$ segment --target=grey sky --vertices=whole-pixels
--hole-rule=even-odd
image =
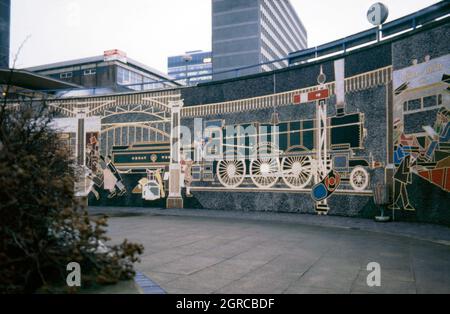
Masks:
[[[105,50],[118,48],[126,52],[132,58],[165,72],[167,71],[167,57],[196,49],[211,50],[211,0],[205,0],[77,0],[12,0],[11,53],[14,54],[27,36],[31,35],[23,48],[16,66],[20,68],[48,63],[99,55]],[[367,29],[371,26],[365,18],[369,6],[377,0],[291,0],[308,31],[308,46],[313,47]],[[439,1],[433,0],[382,0],[390,9],[389,21],[421,9]]]

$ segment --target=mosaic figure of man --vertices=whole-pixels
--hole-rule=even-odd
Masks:
[[[190,193],[190,189],[192,181],[193,181],[192,172],[191,174],[192,170],[193,161],[189,159],[185,160],[181,160],[182,170],[184,174],[184,182],[186,189],[186,196],[188,197],[192,197],[192,194]]]
[[[88,142],[86,146],[86,152],[87,156],[86,161],[86,165],[91,169],[93,173],[97,173],[97,168],[99,155],[98,150],[98,141],[95,135],[91,134],[89,138]]]
[[[394,193],[393,204],[389,207],[392,209],[400,209],[398,203],[401,197],[404,210],[414,211],[415,209],[410,203],[407,190],[407,185],[412,183],[411,162],[411,155],[407,155],[401,162],[394,175]]]
[[[107,160],[101,155],[101,161],[105,162],[106,166],[104,170],[104,189],[111,191],[107,198],[112,198],[116,196],[121,196],[126,193],[126,189],[122,181],[122,178],[120,174],[117,169],[112,162],[111,156],[107,156]]]
[[[439,136],[439,141],[442,142],[446,143],[450,141],[450,122],[449,124],[450,113],[448,109],[446,108],[441,108],[437,114],[437,117],[435,126],[435,130],[436,132]]]

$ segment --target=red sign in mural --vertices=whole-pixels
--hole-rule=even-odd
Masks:
[[[315,101],[328,98],[329,96],[329,90],[327,89],[322,89],[324,90],[319,90],[308,93],[308,102],[313,101]]]
[[[293,102],[294,104],[298,104],[310,102],[324,99],[329,98],[329,91],[328,89],[324,89],[322,90],[317,90],[312,92],[299,94],[293,96]]]

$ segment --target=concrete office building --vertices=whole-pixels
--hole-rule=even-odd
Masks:
[[[116,49],[107,51],[102,55],[80,59],[32,67],[25,70],[54,78],[75,84],[90,89],[97,89],[96,93],[120,92],[125,91],[134,90],[138,91],[142,90],[161,89],[170,87],[179,86],[180,84],[173,82],[169,76],[157,70],[132,59],[127,57],[125,53]]]
[[[287,62],[279,62],[226,73],[221,72],[262,63],[286,57],[291,52],[307,48],[307,32],[289,0],[212,0],[212,40],[214,79],[222,79],[278,69],[287,66]]]
[[[10,0],[0,0],[0,68],[8,68],[9,66],[10,40]]]
[[[177,82],[189,85],[194,85],[201,82],[211,81],[212,77],[212,51],[206,52],[199,50],[195,51],[189,51],[182,55],[168,57],[168,73],[170,77],[174,78]],[[186,83],[186,77],[187,76],[188,80]]]

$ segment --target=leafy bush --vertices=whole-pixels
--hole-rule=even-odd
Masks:
[[[69,262],[77,262],[81,265],[82,285],[87,286],[94,284],[108,284],[131,278],[134,274],[133,266],[144,249],[141,245],[125,241],[119,245],[106,245],[108,239],[106,235],[107,220],[105,216],[98,219],[91,218],[74,196],[75,174],[76,166],[67,148],[62,146],[57,133],[49,126],[54,114],[43,98],[38,101],[29,100],[19,100],[17,105],[9,105],[5,99],[0,106],[0,293],[32,293],[37,290],[50,291],[52,287],[65,285],[67,273],[66,267]]]

